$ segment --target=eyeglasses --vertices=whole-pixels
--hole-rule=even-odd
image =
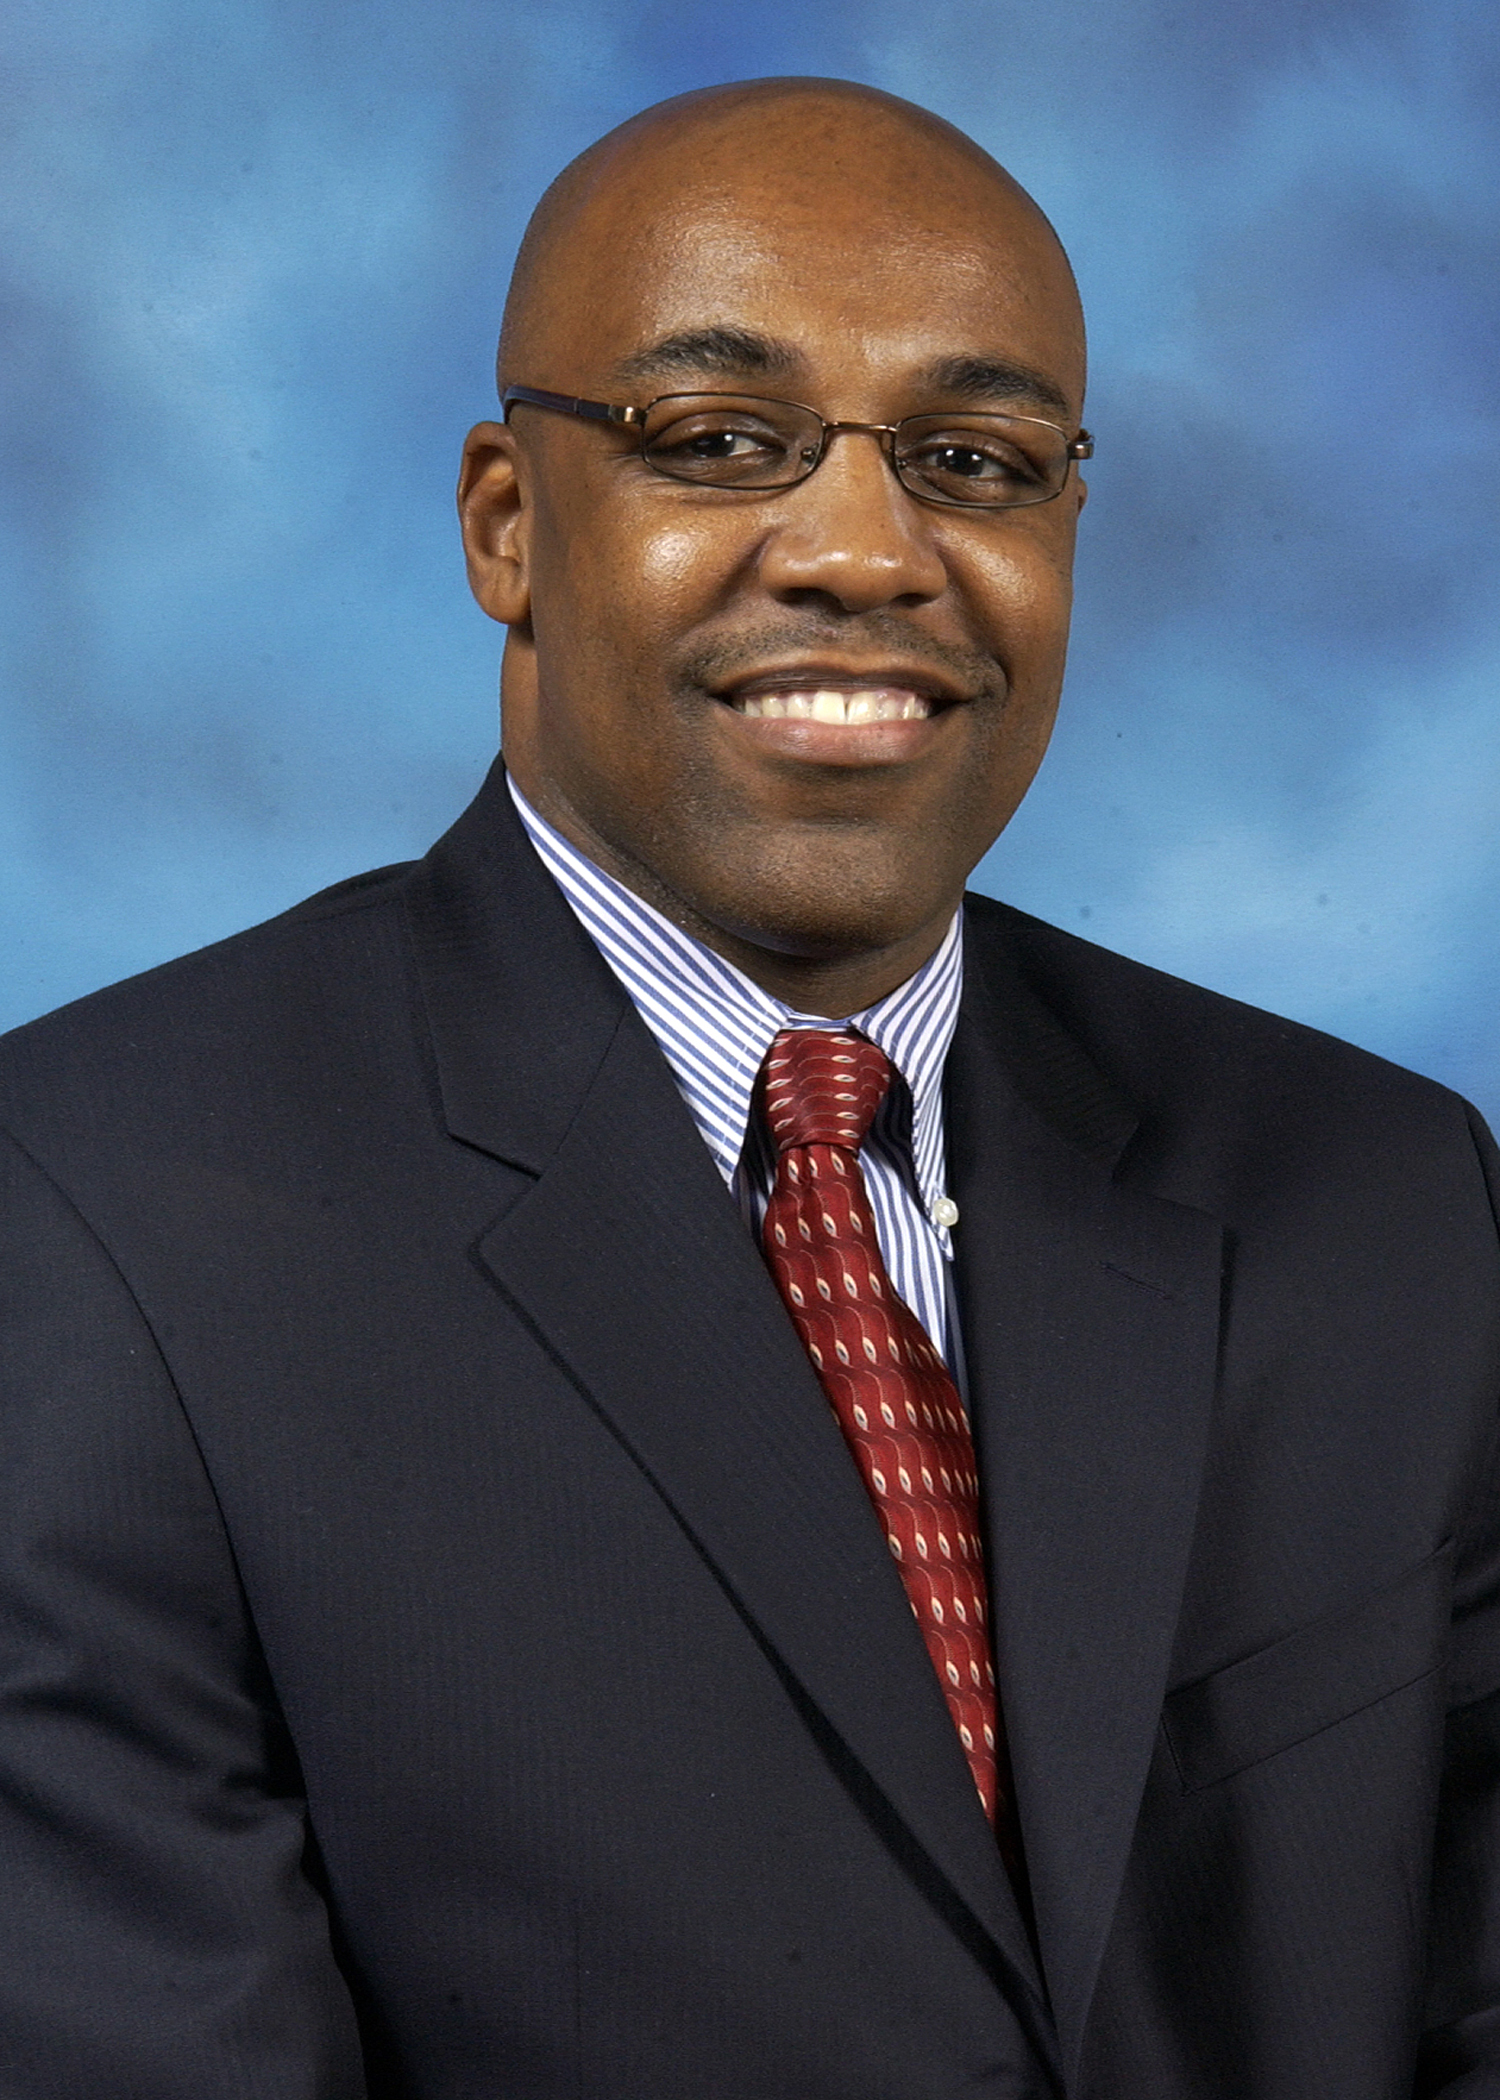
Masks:
[[[936,504],[992,509],[1028,506],[1053,500],[1064,488],[1072,462],[1093,456],[1093,438],[1082,429],[1072,438],[1059,426],[1029,417],[957,411],[912,415],[891,426],[826,421],[811,408],[791,402],[730,393],[674,394],[656,398],[643,407],[611,405],[518,385],[507,388],[501,400],[505,418],[518,403],[635,430],[645,465],[673,481],[728,490],[769,491],[794,487],[817,470],[835,433],[856,432],[876,436],[896,477],[916,498]]]

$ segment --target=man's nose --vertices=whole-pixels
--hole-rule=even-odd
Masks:
[[[895,477],[881,436],[861,428],[840,427],[830,433],[824,456],[813,474],[781,498],[779,522],[766,537],[759,566],[761,583],[779,597],[812,592],[831,599],[848,612],[864,612],[902,600],[930,601],[944,590],[948,576],[923,509]]]

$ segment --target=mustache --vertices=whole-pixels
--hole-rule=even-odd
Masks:
[[[894,670],[905,669],[915,674],[939,668],[975,696],[1003,692],[1007,682],[999,661],[983,650],[941,640],[916,630],[900,616],[882,609],[867,615],[837,621],[819,618],[783,621],[714,637],[691,648],[680,662],[687,679],[698,686],[724,685],[755,664],[831,651],[877,659]]]

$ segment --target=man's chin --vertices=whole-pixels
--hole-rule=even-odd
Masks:
[[[775,824],[758,814],[750,820],[721,800],[712,814],[698,809],[670,835],[663,825],[645,839],[599,823],[585,845],[612,873],[679,925],[783,998],[789,983],[830,972],[862,983],[870,977],[894,984],[913,972],[939,944],[960,898],[970,862],[953,830],[933,825]],[[844,1010],[854,1011],[871,1001],[858,998]]]

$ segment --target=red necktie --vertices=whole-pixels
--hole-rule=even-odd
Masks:
[[[779,1160],[763,1228],[768,1263],[836,1414],[882,1522],[985,1808],[1014,1869],[1010,1806],[997,1795],[1005,1764],[997,1749],[997,1706],[987,1624],[986,1581],[978,1518],[976,1462],[967,1418],[956,1386],[917,1318],[894,1290],[882,1261],[857,1152],[890,1085],[891,1067],[878,1046],[846,1032],[786,1029],[775,1038],[764,1067],[765,1110]]]

